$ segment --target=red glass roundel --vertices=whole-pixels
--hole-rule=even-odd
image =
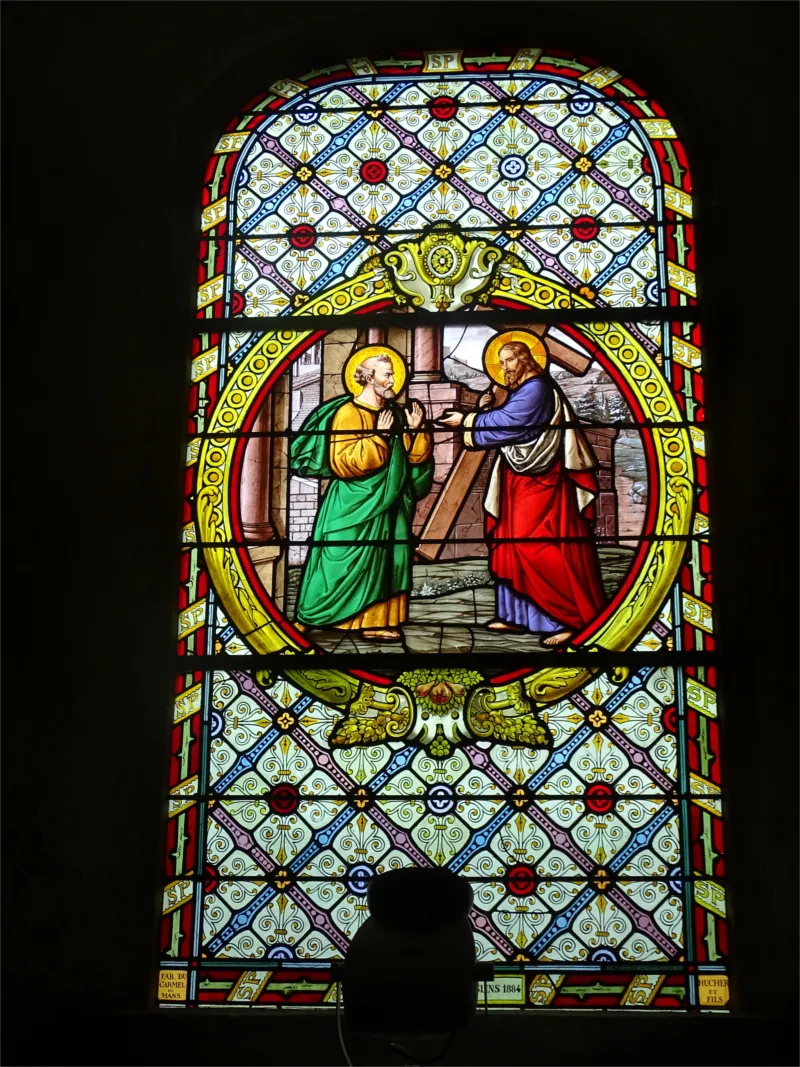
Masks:
[[[523,865],[517,865],[510,868],[508,872],[508,890],[512,895],[521,896],[529,895],[535,889],[535,877],[534,873],[530,867]]]
[[[365,161],[361,166],[360,171],[361,178],[368,184],[377,184],[385,181],[388,173],[388,169],[385,163],[381,160],[375,159]]]
[[[591,240],[596,237],[599,231],[599,227],[597,222],[592,216],[584,215],[574,219],[571,225],[571,230],[573,237],[580,241],[586,241]]]
[[[609,785],[602,783],[594,783],[587,788],[585,796],[585,801],[587,806],[592,812],[599,813],[605,813],[610,811],[613,805],[613,791]]]
[[[453,118],[457,110],[457,104],[452,98],[445,96],[439,96],[431,101],[429,108],[431,114],[434,119],[441,120],[447,120]]]
[[[316,241],[316,234],[314,228],[307,224],[300,224],[293,227],[290,232],[289,239],[291,245],[298,249],[306,249],[311,247]]]
[[[287,784],[277,786],[277,787],[271,791],[269,799],[270,808],[279,814],[288,814],[292,812],[297,808],[298,802],[298,796],[296,788]]]

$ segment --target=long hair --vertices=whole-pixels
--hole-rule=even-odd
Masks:
[[[501,350],[506,349],[511,350],[514,354],[522,363],[527,370],[535,374],[540,374],[543,369],[535,360],[528,345],[520,341],[510,341],[503,345]]]

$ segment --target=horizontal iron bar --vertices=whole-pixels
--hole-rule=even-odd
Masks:
[[[709,423],[703,422],[643,420],[638,422],[624,421],[613,423],[591,423],[572,420],[553,427],[550,423],[504,423],[501,430],[537,432],[553,430],[561,432],[570,429],[579,429],[583,432],[602,429],[670,430],[674,429],[687,430],[696,429],[705,430]],[[185,438],[186,444],[198,440],[257,438],[293,439],[302,436],[374,437],[378,431],[374,428],[337,430],[331,429],[306,430],[299,427],[295,429],[260,431],[248,431],[204,430]],[[398,437],[407,433],[424,432],[450,435],[463,430],[462,426],[451,427],[438,425],[434,422],[423,426],[417,431],[404,428],[402,432],[394,429],[381,432],[388,437]],[[454,406],[451,410],[457,410],[464,414],[474,413],[474,411],[463,412],[460,408]],[[479,432],[482,428],[472,426],[472,432]],[[494,451],[494,449],[485,449],[481,451]]]
[[[610,872],[607,871],[601,876],[603,880],[613,884],[644,883],[663,883],[667,884],[671,881],[694,882],[711,879],[722,884],[725,880],[724,876],[711,873],[677,874],[673,877],[656,878],[644,875],[627,875],[623,877]],[[285,878],[294,885],[300,886],[304,883],[320,883],[332,885],[345,884],[354,879],[346,877],[300,876],[288,871]],[[259,883],[268,882],[278,876],[278,869],[248,876],[220,874],[216,875],[218,882]],[[534,880],[563,883],[582,883],[594,880],[597,871],[586,871],[583,876],[565,876],[538,874],[534,871]],[[467,883],[480,885],[506,881],[506,872],[493,876],[463,878]],[[205,875],[174,875],[174,877],[194,883],[202,883],[209,879]],[[373,879],[368,877],[358,878],[357,881],[369,882]]]
[[[630,309],[577,307],[565,310],[543,309],[518,310],[495,308],[488,312],[436,312],[407,310],[403,308],[388,308],[384,311],[314,316],[302,313],[280,316],[225,318],[190,318],[194,334],[229,332],[281,332],[302,333],[374,326],[390,327],[393,315],[406,315],[406,323],[395,322],[395,325],[412,329],[418,326],[503,325],[557,324],[606,323],[620,325],[654,322],[699,322],[702,318],[701,305],[678,305]]]
[[[260,547],[330,547],[341,548],[350,546],[373,547],[390,547],[398,545],[408,545],[414,548],[424,545],[467,544],[487,544],[486,537],[448,538],[429,539],[413,537],[406,539],[362,539],[356,540],[334,539],[324,540],[277,538],[270,540],[247,540],[218,542],[198,541],[181,541],[181,547],[216,548],[243,548],[254,549]],[[491,544],[534,544],[595,543],[616,546],[625,541],[620,547],[627,547],[628,542],[634,544],[657,542],[682,542],[688,544],[709,539],[707,534],[693,534],[681,535],[657,534],[628,537],[596,534],[584,536],[491,538]],[[452,562],[447,559],[441,563]]]
[[[209,655],[188,655],[177,658],[176,671],[180,674],[203,670],[247,671],[272,670],[279,674],[289,670],[295,671],[327,669],[346,672],[371,670],[383,675],[396,675],[405,671],[422,668],[470,667],[484,672],[488,678],[500,676],[519,671],[535,672],[555,666],[587,667],[602,670],[630,668],[633,672],[644,666],[667,666],[676,667],[713,665],[716,657],[714,652],[683,651],[661,652],[644,651],[640,653],[599,651],[592,652],[582,648],[574,651],[550,650],[523,653],[498,651],[489,653],[459,652],[418,653],[358,652],[332,653],[276,653],[247,656]],[[398,641],[389,647],[399,647]]]
[[[383,113],[391,114],[429,111],[435,97],[427,102],[400,105],[392,103],[386,104],[379,99],[363,103],[353,99],[350,105],[339,107],[322,107],[305,98],[296,105],[256,111],[240,111],[235,113],[230,121],[259,117],[274,118],[289,114],[294,115],[303,106],[313,103],[318,107],[319,117],[339,114],[366,113],[371,109],[380,108]],[[506,97],[478,102],[462,101],[454,98],[458,111],[503,110],[510,99],[516,101],[516,97]],[[571,96],[548,98],[528,98],[518,102],[524,110],[543,109],[557,105],[569,105]],[[611,96],[595,96],[595,102],[610,108],[616,104],[657,102],[652,96]],[[490,71],[483,74],[479,72],[465,72],[460,78],[473,80],[484,78],[511,77],[513,72]],[[417,84],[416,80],[422,78],[432,81],[436,80],[430,75],[409,74],[405,75],[387,75],[386,80],[400,80],[407,77],[411,85]],[[311,92],[331,91],[342,88],[342,82],[332,82],[328,85],[310,87]],[[660,115],[646,116],[629,116],[633,121],[670,119]],[[246,130],[226,130],[220,137],[241,133],[254,134],[256,129]],[[373,81],[359,83],[358,88],[382,83]],[[431,116],[434,121],[449,122],[457,117],[457,113],[450,119],[437,119]],[[586,87],[577,81],[573,84],[580,90]],[[537,76],[545,79],[550,76],[547,71]],[[527,72],[536,77],[536,72]]]
[[[571,232],[575,221],[562,221],[557,223],[522,223],[518,225],[507,222],[499,223],[493,227],[469,227],[462,232],[468,237],[485,236],[490,239],[504,237],[513,241],[526,234],[538,232]],[[358,229],[342,229],[334,231],[315,229],[315,239],[350,237],[364,238],[376,243],[382,239],[410,237],[419,239],[423,234],[419,228],[409,229],[374,227],[366,224]],[[290,237],[294,227],[288,226],[285,231],[274,231],[259,233],[254,229],[245,231],[235,226],[232,233],[217,235],[212,232],[218,226],[230,220],[220,219],[216,224],[200,231],[199,239],[213,241],[220,243],[266,241]],[[592,218],[599,231],[607,229],[638,230],[693,226],[692,218],[658,219],[653,215],[626,221],[604,221],[597,217]]]
[[[685,975],[687,971],[700,974],[725,975],[725,967],[723,963],[714,964],[685,962],[671,963],[660,961],[641,961],[628,963],[594,962],[587,960],[579,963],[555,962],[532,963],[493,961],[495,980],[526,973],[584,974],[589,982],[596,973],[619,973],[635,976],[660,973]],[[339,960],[274,959],[258,959],[226,956],[219,958],[201,958],[200,963],[203,970],[239,969],[270,972],[299,970],[304,972],[315,971],[337,973],[345,961]],[[163,968],[178,967],[197,957],[188,955],[175,959],[161,956]],[[325,1006],[335,1011],[335,1004],[314,1006],[316,1010]],[[533,1005],[526,1005],[530,1011],[541,1011]],[[570,993],[570,987],[561,988],[560,993]],[[661,992],[669,993],[670,986]],[[447,967],[447,961],[443,961],[443,966]]]
[[[359,802],[359,808],[363,802],[364,810],[384,802],[400,802],[417,801],[424,803],[427,797],[437,795],[431,791],[439,787],[433,786],[420,793],[397,794],[384,791],[372,792],[368,784],[362,787],[354,783],[351,790],[334,794],[307,794],[298,789],[297,802],[325,800],[342,804],[351,804],[355,801],[350,794],[362,788],[369,794],[368,799]],[[237,794],[230,790],[223,793],[208,792],[192,794],[168,794],[166,800],[178,802],[210,802],[228,804],[238,804],[251,800],[267,800],[273,791],[286,788],[280,783],[269,790],[258,793],[247,793]],[[688,801],[700,799],[721,799],[721,792],[683,793],[677,791],[645,793],[620,793],[612,790],[613,797],[608,797],[616,804],[630,800],[645,800],[664,803],[673,799]],[[514,794],[519,788],[512,782],[504,789],[499,788],[493,793],[453,793],[453,802],[479,800],[501,801],[515,803]],[[554,793],[547,791],[543,798],[544,789],[540,787],[535,794],[529,793],[521,807],[528,807],[541,799],[574,801],[585,803],[585,793]]]

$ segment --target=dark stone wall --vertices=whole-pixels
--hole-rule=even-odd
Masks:
[[[793,1017],[796,1000],[796,784],[797,7],[787,3],[6,3],[3,8],[3,297],[4,502],[3,839],[4,1063],[17,1064],[341,1063],[332,1019],[148,1014],[162,841],[160,826],[171,687],[181,468],[182,408],[194,290],[195,225],[204,163],[229,116],[271,81],[356,55],[410,48],[535,45],[574,48],[629,74],[660,99],[683,136],[694,166],[703,295],[712,317],[706,332],[720,651],[725,718],[725,765],[738,1018],[493,1018],[454,1045],[445,1063],[795,1064]],[[355,1063],[397,1062],[384,1046],[353,1041]]]

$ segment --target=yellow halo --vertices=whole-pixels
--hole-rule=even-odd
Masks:
[[[398,396],[404,387],[407,375],[407,368],[401,355],[395,350],[385,345],[378,344],[367,346],[356,351],[350,356],[345,365],[343,373],[343,381],[346,391],[353,396],[359,396],[364,386],[356,382],[355,377],[356,368],[366,360],[372,357],[384,355],[390,358],[394,372],[394,381],[393,390]]]
[[[504,375],[499,362],[499,351],[510,342],[521,342],[527,345],[534,360],[542,371],[547,367],[548,357],[546,346],[538,336],[530,331],[520,330],[512,330],[497,335],[489,340],[484,350],[483,359],[484,368],[491,379],[502,386],[506,385]]]

